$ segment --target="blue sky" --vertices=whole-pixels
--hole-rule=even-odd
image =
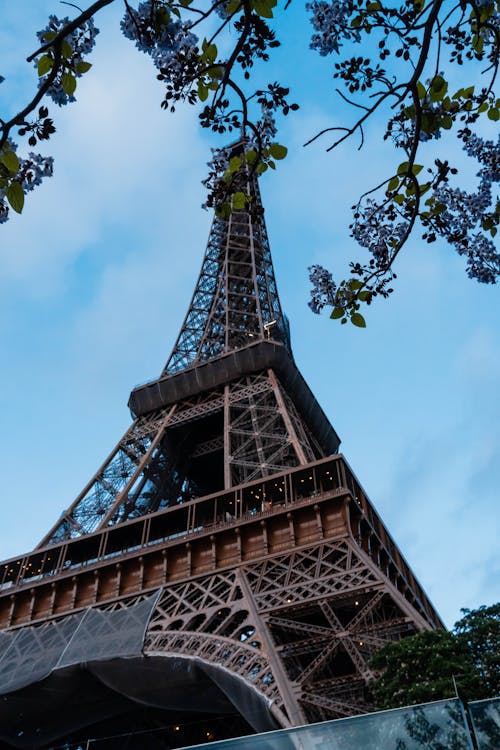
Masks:
[[[119,34],[120,6],[102,12],[92,71],[78,83],[78,103],[54,112],[58,133],[40,152],[55,156],[55,176],[29,196],[24,213],[0,227],[0,460],[2,474],[0,548],[2,558],[32,549],[71,502],[130,424],[126,403],[131,387],[160,373],[177,335],[200,267],[211,219],[200,207],[204,196],[201,183],[212,140],[198,128],[194,110],[181,108],[173,117],[160,110],[161,90],[151,62]],[[282,139],[291,149],[278,171],[260,181],[281,300],[290,320],[296,361],[342,439],[341,448],[441,615],[451,625],[462,608],[497,601],[500,581],[499,445],[500,309],[498,288],[479,285],[465,276],[464,263],[444,245],[427,246],[416,237],[400,262],[395,295],[370,307],[366,331],[338,324],[309,312],[307,266],[319,261],[341,276],[356,246],[349,238],[350,207],[364,187],[374,184],[397,156],[380,140],[381,122],[371,125],[363,151],[348,143],[332,155],[325,154],[326,141],[302,149],[306,137],[346,115],[334,97],[330,63],[309,52],[304,11],[298,4],[284,25],[288,53],[281,49],[269,78],[289,83],[302,109],[285,122]],[[63,15],[69,10],[50,0],[0,1],[0,73],[7,78],[0,88],[1,116],[24,103],[36,85],[34,71],[23,59],[35,48],[35,35],[51,11]]]

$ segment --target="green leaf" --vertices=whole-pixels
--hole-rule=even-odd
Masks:
[[[82,74],[86,73],[87,72],[91,69],[92,65],[92,64],[85,61],[80,61],[76,64],[75,68],[77,73]]]
[[[48,55],[43,55],[38,61],[37,68],[39,76],[42,76],[49,72],[53,66],[53,59]]]
[[[276,4],[276,0],[253,0],[253,8],[258,15],[264,18],[273,18],[273,13],[272,9]]]
[[[397,170],[397,174],[401,176],[406,174],[407,176],[409,163],[408,162],[404,162],[399,165]]]
[[[424,99],[426,95],[426,89],[424,85],[419,81],[417,84],[417,92],[420,100]]]
[[[9,203],[13,210],[20,214],[21,214],[23,209],[24,203],[24,193],[21,185],[18,181],[13,181],[8,187],[6,191],[6,196]]]
[[[269,146],[269,151],[272,157],[277,160],[280,160],[285,158],[289,150],[284,146],[274,143]]]
[[[357,291],[359,289],[363,286],[362,282],[357,279],[353,279],[348,283],[349,288],[353,291]]]
[[[351,323],[356,326],[359,327],[365,328],[366,327],[366,323],[364,317],[359,313],[356,312],[351,315]]]
[[[245,158],[248,164],[252,164],[254,163],[257,156],[257,152],[253,149],[250,149],[246,154]]]
[[[62,41],[61,47],[61,51],[62,55],[65,59],[69,59],[72,57],[73,53],[73,49],[70,43],[69,43],[66,39]]]
[[[404,200],[405,200],[404,196],[400,193],[400,194],[395,195],[393,199],[395,203],[399,205],[403,204]]]
[[[483,52],[484,46],[484,40],[482,36],[477,36],[477,35],[473,37],[472,46],[477,53],[480,54]]]
[[[212,62],[216,60],[217,54],[217,49],[216,45],[212,43],[212,44],[208,45],[208,46],[205,52],[205,55],[208,60]]]
[[[447,92],[448,88],[448,83],[440,76],[436,76],[430,86],[429,95],[432,102],[436,102],[442,100],[445,96]]]
[[[17,156],[14,151],[10,150],[6,150],[0,158],[0,162],[13,174],[15,174],[18,172],[20,165],[19,160]]]
[[[490,120],[494,121],[498,121],[498,120],[500,116],[500,110],[496,108],[490,108],[487,115]]]
[[[226,202],[216,207],[216,214],[219,218],[228,219],[231,214],[231,207],[229,203]]]
[[[160,35],[161,33],[161,26],[164,26],[170,23],[171,17],[168,8],[164,6],[158,8],[156,14],[156,23],[155,27]],[[184,8],[190,5],[191,0],[181,0],[181,4]]]
[[[198,96],[201,102],[205,101],[208,97],[208,88],[201,82],[203,81],[199,81],[198,84]]]
[[[444,129],[451,129],[451,128],[453,124],[453,120],[451,116],[450,115],[446,115],[442,118],[441,123],[441,127]]]
[[[397,189],[399,185],[400,181],[398,177],[394,176],[389,182],[387,188],[388,191],[391,192]]]
[[[236,156],[232,157],[229,163],[229,169],[230,173],[232,173],[236,172],[240,169],[241,165],[241,161],[240,157]]]
[[[64,73],[61,79],[61,83],[63,90],[68,96],[72,96],[74,93],[77,85],[76,78],[70,73]]]
[[[412,171],[415,176],[419,174],[423,168],[423,166],[421,165],[414,164],[412,168]]]
[[[245,193],[238,191],[233,194],[232,201],[233,209],[237,210],[241,210],[245,208],[247,202],[247,198]]]
[[[211,69],[207,71],[208,76],[214,79],[218,79],[222,78],[222,68],[219,66],[218,66],[210,68]]]
[[[48,42],[50,42],[54,40],[57,35],[57,32],[53,31],[47,31],[43,36],[43,41]]]
[[[369,300],[371,295],[370,291],[366,290],[362,290],[364,291],[359,292],[358,297],[360,301],[365,302]]]
[[[344,309],[338,307],[333,309],[330,315],[331,320],[332,319],[338,319],[344,316]]]

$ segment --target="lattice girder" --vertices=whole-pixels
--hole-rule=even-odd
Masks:
[[[302,423],[293,402],[285,395],[273,371],[268,370],[244,377],[223,387],[189,398],[144,417],[137,418],[89,484],[42,542],[41,546],[86,534],[184,502],[193,497],[228,488],[305,463],[321,455],[319,446]],[[219,456],[219,484],[202,486],[192,466],[206,455]],[[216,437],[211,436],[211,419],[218,419]],[[189,427],[194,421],[200,423],[194,428]],[[187,430],[181,437],[180,429]]]
[[[215,218],[212,226],[205,256],[189,309],[172,353],[164,370],[164,374],[171,374],[201,363],[248,344],[251,340],[271,338],[289,344],[288,328],[279,300],[257,179],[246,166],[246,171],[240,175],[243,190],[252,198],[252,210],[234,211],[227,220]]]
[[[316,720],[320,709],[322,719],[352,715],[368,710],[367,686],[374,675],[368,665],[372,654],[383,644],[408,634],[410,624],[381,574],[375,576],[360,550],[349,540],[326,542],[299,553],[291,552],[235,570],[197,578],[164,588],[147,632],[146,652],[196,656],[234,671],[251,686],[277,705],[281,723],[288,724],[292,715],[306,721]],[[347,590],[340,583],[351,570],[357,570],[357,581]],[[375,627],[377,634],[376,642],[368,637]]]

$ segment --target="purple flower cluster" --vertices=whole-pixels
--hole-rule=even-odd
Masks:
[[[164,72],[168,70],[171,78],[181,72],[182,60],[197,50],[198,37],[190,31],[190,24],[179,20],[172,20],[167,4],[159,0],[146,0],[140,2],[136,10],[127,10],[121,22],[121,29],[125,37],[135,42],[136,47],[145,53],[150,54],[156,67]]]
[[[212,5],[214,8],[215,12],[221,19],[225,20],[228,16],[227,12],[227,8],[228,4],[226,0],[212,0]]]
[[[273,140],[277,133],[277,128],[273,109],[262,105],[262,114],[256,125],[260,135],[262,144],[264,147],[269,145]]]
[[[364,205],[359,207],[357,217],[352,227],[352,237],[363,247],[369,250],[378,265],[383,265],[387,263],[392,253],[406,233],[408,226],[406,222],[396,220],[396,215],[387,211],[385,205],[378,205],[373,199],[366,199]]]
[[[23,175],[23,180],[22,185],[24,192],[32,191],[36,186],[40,185],[44,177],[50,177],[53,173],[53,157],[46,157],[30,152],[27,160],[21,160],[21,172]]]
[[[84,62],[84,57],[90,53],[94,46],[96,37],[99,33],[99,29],[96,27],[92,18],[90,18],[79,27],[72,32],[65,40],[71,45],[72,52],[71,59],[71,74],[76,77],[80,77],[83,73],[78,70],[78,64]],[[76,100],[73,95],[68,95],[64,90],[62,84],[62,70],[46,93],[51,97],[55,103],[61,106]],[[36,34],[42,44],[46,43],[47,39],[47,34],[58,34],[70,21],[68,17],[61,19],[54,15],[50,15],[48,25]],[[42,85],[43,79],[42,77],[38,85]],[[39,63],[35,60],[35,66]]]
[[[496,143],[490,140],[485,140],[474,134],[470,134],[464,144],[464,149],[468,155],[477,159],[483,166],[482,170],[476,175],[491,183],[496,182],[500,182],[500,137]]]
[[[320,265],[315,264],[309,267],[309,278],[312,284],[311,295],[308,305],[315,314],[319,314],[325,306],[334,306],[335,302],[337,287],[330,272]]]
[[[467,257],[467,274],[483,283],[495,283],[500,273],[500,255],[492,239],[484,234],[483,223],[488,216],[493,217],[497,198],[493,196],[492,185],[500,181],[500,136],[496,143],[485,140],[476,135],[470,135],[465,142],[464,149],[468,155],[477,159],[482,166],[477,174],[479,181],[477,190],[471,193],[452,187],[447,183],[442,184],[432,193],[435,201],[445,206],[445,210],[441,213],[437,229],[455,248],[459,254]]]
[[[19,159],[19,169],[15,180],[20,182],[25,193],[34,189],[34,187],[40,185],[44,177],[48,177],[52,176],[53,170],[53,157],[46,157],[30,152],[27,159]],[[0,188],[0,224],[4,223],[8,220],[10,209],[6,198],[7,190],[7,186]],[[8,150],[15,152],[17,151],[17,144],[9,140],[6,145]]]
[[[320,55],[325,56],[334,52],[339,53],[343,40],[361,42],[361,35],[358,29],[351,27],[350,19],[353,9],[352,4],[344,0],[332,0],[328,2],[324,0],[315,0],[306,4],[306,9],[312,12],[311,23],[316,32],[311,39],[311,48],[318,51]]]

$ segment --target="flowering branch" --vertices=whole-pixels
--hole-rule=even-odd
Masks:
[[[450,3],[439,0],[311,0],[308,6],[314,31],[311,46],[324,56],[335,55],[334,74],[347,91],[336,90],[356,114],[353,124],[329,126],[308,139],[306,145],[335,132],[326,150],[330,152],[359,132],[362,149],[366,125],[376,114],[386,113],[385,137],[405,154],[374,188],[366,188],[354,207],[351,234],[368,254],[368,261],[350,263],[350,278],[337,282],[324,267],[311,268],[312,292],[310,305],[315,313],[329,306],[332,317],[364,327],[361,305],[391,294],[395,261],[419,225],[426,243],[444,237],[467,262],[467,274],[481,282],[494,283],[500,273],[500,256],[493,243],[500,220],[499,202],[492,189],[499,180],[499,143],[481,137],[475,126],[486,118],[495,123],[500,117],[500,102],[495,93],[499,61],[500,33],[500,0],[462,0]],[[237,132],[241,148],[235,153],[215,149],[204,184],[207,188],[206,207],[212,207],[223,220],[235,209],[254,209],[238,175],[245,163],[251,174],[261,175],[286,156],[287,149],[277,142],[276,117],[298,109],[298,104],[289,103],[289,89],[276,81],[256,90],[250,81],[254,64],[267,61],[279,43],[271,24],[279,0],[198,0],[124,0],[124,16],[120,25],[125,36],[152,59],[164,88],[162,108],[173,112],[180,101],[199,106],[200,125],[218,134]],[[31,152],[21,159],[14,133],[34,148],[38,141],[48,139],[56,129],[43,100],[50,98],[60,106],[74,101],[78,79],[92,68],[87,59],[98,32],[94,25],[95,14],[116,0],[98,0],[71,19],[50,17],[48,26],[38,34],[40,45],[27,60],[36,64],[39,82],[38,91],[18,114],[0,121],[0,222],[7,220],[10,209],[21,213],[25,194],[52,172],[52,159]],[[478,190],[470,193],[450,185],[458,170],[444,159],[425,165],[425,144],[450,131],[457,136],[467,155],[479,161]],[[469,76],[472,64],[486,62],[482,84],[449,91],[450,70],[466,63]],[[232,36],[227,55],[221,55],[219,38],[231,27]],[[346,45],[363,52],[342,56]],[[449,51],[449,63],[443,63],[444,51]]]
[[[312,45],[322,55],[339,54],[344,43],[369,45],[364,37],[378,33],[377,64],[364,57],[352,57],[336,63],[334,76],[342,80],[350,93],[368,97],[367,102],[341,96],[352,106],[364,110],[352,126],[326,128],[309,140],[306,145],[330,132],[344,131],[326,150],[331,151],[359,130],[372,115],[392,100],[385,136],[405,152],[406,160],[397,165],[395,172],[364,193],[354,207],[354,220],[350,227],[352,235],[370,254],[368,262],[350,262],[351,279],[336,282],[330,272],[318,265],[310,268],[312,287],[310,306],[315,313],[330,306],[332,318],[364,327],[366,322],[359,311],[362,303],[370,304],[378,295],[386,297],[393,291],[389,285],[395,279],[394,262],[419,223],[424,241],[431,242],[442,236],[468,259],[468,275],[482,282],[494,283],[500,274],[500,256],[493,243],[500,220],[500,204],[493,197],[492,186],[499,178],[500,142],[486,141],[473,133],[472,127],[483,114],[493,121],[499,120],[500,101],[494,94],[500,39],[500,2],[491,0],[465,0],[451,7],[442,0],[404,2],[397,8],[376,0],[365,2],[314,0],[309,6],[315,31]],[[424,172],[423,164],[417,164],[426,142],[454,128],[467,154],[480,160],[479,191],[471,194],[449,187],[449,178],[458,171],[446,161],[437,160]],[[489,84],[476,92],[474,86],[460,89],[450,96],[447,78],[441,71],[443,44],[451,48],[450,62],[456,65],[488,59]],[[381,64],[392,56],[399,62],[391,75]],[[410,75],[405,80],[403,62],[410,66]],[[421,78],[430,67],[430,78],[423,83]],[[375,84],[383,87],[372,93]]]

